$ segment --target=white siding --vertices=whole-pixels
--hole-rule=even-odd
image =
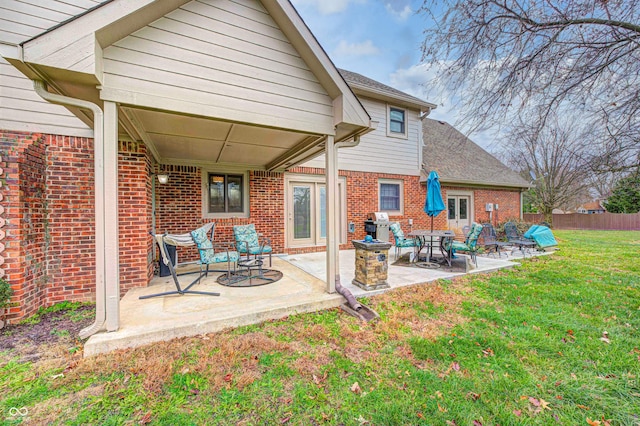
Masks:
[[[199,105],[198,111],[183,111],[227,119],[301,130],[332,130],[333,112],[332,101],[306,64],[259,2],[255,0],[200,0],[190,2],[104,50],[104,88],[115,93],[130,91],[141,95],[128,98],[143,105],[144,99],[153,100],[155,108],[184,108],[187,102]]]
[[[19,131],[31,131],[73,136],[91,137],[93,131],[64,107],[51,104],[41,99],[33,90],[32,83],[5,60],[0,58],[0,129]],[[0,0],[0,43],[7,45],[16,45],[44,32],[48,29],[102,2],[102,0],[74,0],[73,5],[66,1],[50,0]]]
[[[38,132],[72,136],[91,137],[93,132],[84,123],[62,106],[49,103],[43,100],[33,89],[32,82],[11,65],[0,58],[0,129],[18,131]]]
[[[418,110],[407,110],[408,132],[407,139],[396,138],[387,136],[387,103],[367,98],[360,98],[363,105],[370,114],[372,121],[378,121],[378,126],[374,131],[362,136],[360,143],[357,147],[338,149],[338,168],[343,170],[410,175],[420,175],[421,125]],[[300,166],[325,168],[325,157],[323,155]]]

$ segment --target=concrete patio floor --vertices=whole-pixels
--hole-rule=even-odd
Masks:
[[[283,272],[283,278],[275,283],[253,287],[227,287],[216,283],[217,274],[211,274],[192,289],[202,291],[219,292],[221,296],[195,295],[175,295],[139,300],[138,296],[173,290],[175,286],[171,277],[155,277],[148,287],[131,289],[122,299],[120,306],[120,329],[115,332],[103,332],[90,337],[84,347],[84,356],[90,356],[119,349],[134,347],[178,337],[201,335],[239,326],[259,323],[271,319],[278,319],[298,313],[313,312],[340,306],[346,300],[340,295],[326,293],[325,252],[307,254],[274,256],[272,268]],[[388,280],[391,289],[411,285],[426,283],[439,279],[450,278],[464,274],[447,272],[443,270],[389,265]],[[366,291],[352,284],[355,267],[355,250],[342,250],[340,254],[340,269],[341,283],[357,297],[376,295],[389,289]],[[470,272],[478,273],[513,267],[518,256],[495,258],[478,256],[478,267]],[[180,276],[180,283],[184,287],[194,279],[195,275]]]

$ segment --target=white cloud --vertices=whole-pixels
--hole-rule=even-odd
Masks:
[[[341,40],[336,48],[333,53],[333,55],[338,56],[371,56],[379,54],[380,50],[375,46],[371,40],[367,40],[363,42],[359,43],[350,43],[345,40]]]
[[[397,11],[391,3],[386,3],[385,6],[386,10],[399,21],[405,21],[413,12],[411,8],[408,4],[404,6],[405,7]]]
[[[334,14],[342,12],[348,7],[349,3],[365,3],[366,0],[291,0],[295,7],[302,6],[310,6],[316,8],[321,14],[326,15]]]

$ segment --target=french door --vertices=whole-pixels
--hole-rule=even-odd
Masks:
[[[461,229],[465,226],[471,226],[471,197],[468,195],[447,195],[447,205],[449,229]]]
[[[289,247],[294,247],[326,245],[327,229],[326,188],[324,178],[316,179],[321,181],[289,180],[287,187],[287,237]],[[338,214],[340,229],[344,228],[341,211],[343,203],[341,201]],[[340,198],[342,201],[343,184],[339,181]]]

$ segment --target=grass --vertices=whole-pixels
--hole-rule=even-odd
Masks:
[[[377,323],[363,324],[337,310],[295,316],[196,338],[186,338],[88,359],[72,354],[46,362],[23,362],[13,353],[0,354],[0,420],[10,424],[119,424],[132,423],[163,425],[238,424],[331,424],[540,425],[561,424],[640,425],[640,243],[640,232],[555,231],[562,250],[552,255],[528,259],[512,270],[401,289],[366,300],[382,317]],[[26,407],[28,416],[8,415],[12,407]]]

